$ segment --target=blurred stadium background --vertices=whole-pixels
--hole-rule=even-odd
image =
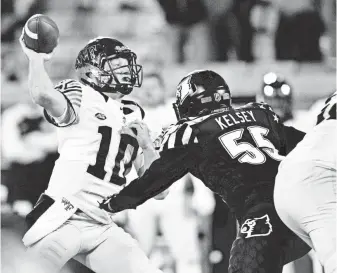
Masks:
[[[143,87],[131,94],[147,111],[147,121],[155,134],[162,127],[175,120],[170,104],[174,97],[176,85],[185,74],[195,69],[213,69],[223,76],[229,85],[237,105],[254,100],[256,95],[262,92],[263,75],[271,71],[283,75],[292,87],[294,98],[294,111],[303,113],[295,124],[312,124],[314,117],[315,103],[333,92],[336,87],[336,0],[106,0],[1,0],[1,137],[2,141],[1,170],[1,255],[3,272],[23,272],[18,269],[19,258],[23,250],[20,240],[25,228],[23,219],[47,185],[57,155],[55,130],[45,122],[40,109],[32,104],[27,88],[28,65],[17,40],[27,19],[35,13],[46,13],[58,24],[61,35],[59,45],[47,67],[54,82],[74,76],[74,62],[78,52],[89,40],[97,36],[111,36],[119,39],[137,53],[139,62],[143,66],[145,75]],[[232,215],[222,202],[193,177],[185,177],[181,187],[175,187],[164,201],[150,201],[137,211],[122,213],[116,220],[135,237],[154,262],[166,272],[227,273],[229,249],[235,236],[235,222]],[[91,272],[72,260],[63,271],[72,273]],[[317,265],[314,269],[303,268],[302,273],[321,272]]]

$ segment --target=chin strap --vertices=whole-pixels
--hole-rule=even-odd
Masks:
[[[121,84],[117,85],[114,87],[106,85],[105,85],[102,87],[97,86],[94,82],[90,82],[87,80],[83,78],[81,78],[81,81],[85,84],[93,88],[94,90],[105,93],[119,93],[123,95],[127,95],[131,93],[133,89],[133,87],[126,85]]]

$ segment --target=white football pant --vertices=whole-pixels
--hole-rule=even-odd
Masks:
[[[290,164],[281,164],[276,180],[274,195],[274,200],[277,212],[284,223],[310,246],[315,250],[319,259],[325,270],[325,273],[331,273],[336,272],[336,202],[336,169],[320,166],[314,163],[304,162],[289,162]]]
[[[109,273],[113,272],[134,273],[163,273],[154,267],[133,238],[121,228],[114,223],[107,225],[101,224],[89,218],[84,213],[76,213],[64,224],[59,228],[42,239],[28,249],[28,253],[37,257],[44,269],[44,272],[58,272],[65,264],[69,260],[73,258],[80,262],[92,270],[97,273]]]

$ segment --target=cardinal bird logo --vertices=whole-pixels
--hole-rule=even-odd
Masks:
[[[269,216],[267,214],[263,216],[258,218],[248,219],[242,225],[240,230],[242,234],[246,234],[246,238],[262,236],[268,236],[272,231],[272,225],[271,225]]]

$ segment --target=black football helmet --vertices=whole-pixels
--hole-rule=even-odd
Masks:
[[[176,101],[173,105],[178,120],[186,118],[206,115],[221,109],[231,107],[231,94],[228,86],[225,80],[218,74],[210,70],[200,70],[192,72],[183,78],[177,86],[176,95]]]
[[[277,74],[273,72],[270,72],[264,75],[263,80],[262,90],[261,94],[257,96],[257,102],[263,101],[272,107],[275,112],[280,118],[283,122],[292,118],[293,116],[293,103],[292,88],[282,76]]]
[[[134,87],[140,87],[142,83],[142,66],[136,63],[137,55],[118,40],[106,37],[98,37],[95,39],[90,41],[79,53],[76,59],[75,68],[79,75],[80,80],[85,84],[89,85],[96,90],[101,92],[116,93],[118,92],[124,95],[130,94]]]

